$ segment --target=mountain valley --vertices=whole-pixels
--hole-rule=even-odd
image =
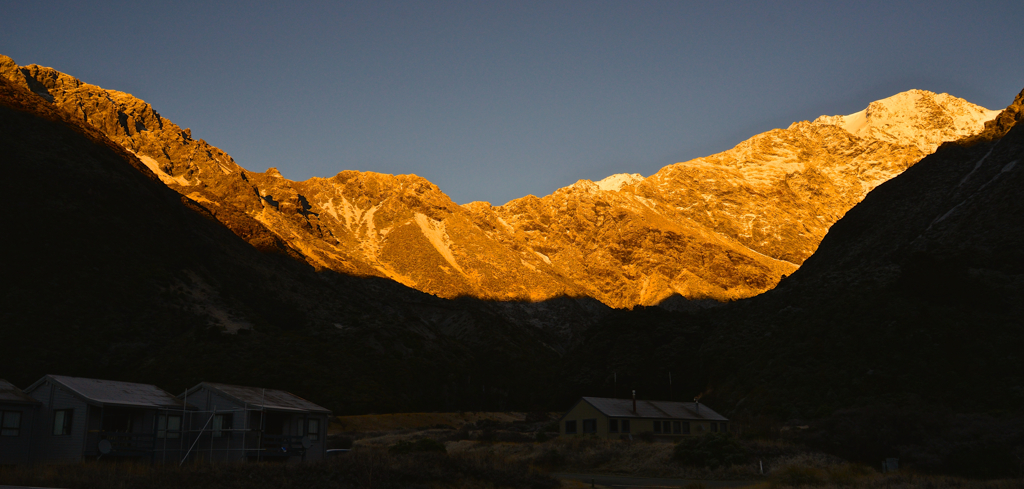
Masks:
[[[913,90],[871,103],[865,110],[848,116],[825,116],[754,136],[727,152],[667,166],[651,177],[621,173],[595,183],[584,179],[544,197],[527,196],[496,207],[483,201],[457,205],[435,185],[415,175],[391,175],[353,171],[297,182],[283,178],[275,168],[259,173],[244,169],[225,153],[159,115],[149,104],[126,93],[95,87],[51,68],[17,65],[7,57],[0,58],[0,73],[90,124],[134,154],[168,186],[198,204],[253,246],[300,258],[316,268],[352,275],[383,277],[443,298],[470,296],[488,300],[535,301],[559,297],[590,297],[617,308],[659,304],[672,297],[725,301],[754,296],[775,286],[781,277],[792,273],[812,254],[830,226],[874,188],[915,164],[942,143],[975,134],[997,113],[945,94]]]
[[[329,407],[337,414],[447,410],[558,410],[582,395],[623,396],[632,388],[643,398],[688,399],[698,394],[739,424],[800,427],[803,441],[860,461],[896,456],[928,468],[1005,462],[1014,447],[1023,446],[1024,228],[1021,221],[1024,91],[1004,111],[990,111],[946,95],[912,90],[876,102],[850,116],[825,116],[754,136],[726,152],[668,166],[648,177],[622,173],[597,182],[583,180],[543,197],[526,196],[497,207],[481,202],[458,205],[421,177],[345,171],[329,178],[292,182],[273,170],[252,172],[128,94],[95,87],[53,70],[0,58],[0,148],[6,176],[0,184],[8,203],[2,222],[7,246],[0,282],[1,373],[20,386],[49,373],[149,382],[177,390],[204,380],[284,388]]]

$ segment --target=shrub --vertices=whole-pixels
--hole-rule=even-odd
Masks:
[[[492,429],[486,429],[481,431],[477,437],[477,441],[488,443],[497,441],[498,439],[497,432]]]
[[[504,431],[496,432],[496,441],[508,443],[520,443],[535,442],[535,436],[531,436],[527,434],[523,433]]]
[[[725,433],[710,433],[699,437],[685,438],[675,446],[673,458],[683,464],[690,466],[715,468],[743,463],[747,458],[746,449],[732,436]]]
[[[429,438],[423,438],[412,441],[408,440],[400,441],[389,448],[389,452],[395,454],[422,452],[439,452],[446,453],[447,449],[443,443]]]
[[[353,437],[348,436],[340,435],[338,436],[329,436],[327,440],[327,449],[351,449],[354,443]]]
[[[543,412],[531,412],[526,415],[525,420],[526,423],[537,423],[547,421],[550,419],[549,413]]]
[[[826,475],[824,470],[815,467],[794,465],[787,465],[771,473],[769,480],[772,487],[820,486],[825,484],[826,480]]]
[[[566,456],[556,449],[550,448],[543,452],[533,460],[533,463],[538,466],[552,468],[562,467],[566,462]]]
[[[498,421],[490,418],[487,418],[479,420],[475,423],[478,429],[487,429],[489,428],[493,429],[499,427],[502,423]]]

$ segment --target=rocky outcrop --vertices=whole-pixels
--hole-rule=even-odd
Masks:
[[[27,385],[45,372],[57,370],[74,375],[156,383],[178,391],[210,377],[232,383],[287,388],[341,413],[531,409],[547,401],[558,356],[579,342],[580,334],[611,310],[596,300],[563,298],[535,303],[440,299],[385,279],[341,274],[256,250],[222,225],[194,201],[169,188],[141,160],[99,130],[22,87],[0,77],[0,151],[5,171],[0,187],[8,206],[0,219],[5,251],[0,284],[0,371],[17,384]],[[302,199],[289,200],[274,199],[284,212],[304,213]]]
[[[832,225],[878,185],[903,172],[941,143],[980,131],[984,122],[998,114],[948,95],[914,90],[872,103],[867,110],[847,116],[827,116],[760,134],[723,153],[668,166],[645,180],[630,179],[611,189],[585,180],[540,199],[532,197],[515,200],[494,211],[515,229],[525,230],[524,239],[593,296],[618,307],[655,304],[672,295],[726,300],[752,296],[774,287],[780,277],[793,272],[812,253]]]
[[[958,144],[965,146],[971,146],[983,142],[993,141],[1002,137],[1008,133],[1012,127],[1024,119],[1024,89],[1015,98],[1013,102],[993,119],[985,122],[984,130],[977,135],[959,140]]]
[[[721,308],[713,319],[721,326],[701,355],[718,374],[712,383],[719,398],[753,412],[775,410],[789,419],[819,416],[868,402],[905,402],[914,396],[928,404],[953,407],[955,413],[1020,411],[1024,390],[1019,353],[1024,337],[1020,319],[1024,311],[1024,228],[1020,225],[1024,202],[1018,197],[1024,182],[1024,126],[999,119],[992,126],[1003,126],[1002,137],[945,144],[912,168],[876,189],[834,225],[814,255],[796,272],[771,291],[729,309]],[[1007,115],[1021,102],[1019,95]]]
[[[583,180],[543,197],[528,196],[497,207],[481,201],[459,206],[434,185],[418,176],[346,171],[335,176],[298,182],[285,179],[273,168],[261,174],[243,169],[228,155],[160,116],[150,105],[131,95],[90,85],[58,71],[33,65],[18,68],[9,58],[0,58],[0,73],[82,119],[134,153],[167,185],[206,209],[231,230],[261,250],[285,254],[319,267],[357,276],[380,276],[441,297],[471,296],[499,300],[541,300],[559,296],[592,297],[617,308],[656,304],[676,294],[691,299],[731,300],[755,295],[773,287],[782,276],[792,273],[813,252],[830,227],[873,188],[910,167],[944,141],[978,133],[996,113],[948,95],[914,90],[872,103],[863,111],[846,116],[825,116],[760,134],[723,153],[668,166],[648,178],[633,174],[614,175],[598,182]]]
[[[1024,203],[1019,194],[1024,185],[1024,124],[1006,123],[1001,115],[993,125],[1007,130],[989,141],[947,143],[901,174],[878,186],[831,227],[813,255],[795,272],[766,293],[719,307],[669,315],[655,307],[616,313],[587,332],[587,341],[563,360],[563,374],[577,392],[612,392],[625,384],[654,398],[697,394],[735,420],[748,420],[746,427],[768,433],[773,419],[794,429],[784,436],[853,460],[871,461],[897,455],[910,466],[977,477],[1013,476],[1020,462],[1009,455],[1024,442],[1024,372],[1020,353],[1024,347],[1024,238]],[[669,371],[690,384],[672,386],[666,378]]]

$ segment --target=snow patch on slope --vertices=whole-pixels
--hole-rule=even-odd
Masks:
[[[463,270],[457,263],[451,249],[451,245],[452,241],[446,231],[444,222],[431,219],[425,215],[420,213],[415,213],[414,219],[420,228],[422,232],[436,250],[457,270],[461,273],[466,274]]]
[[[600,190],[609,191],[619,191],[623,186],[632,184],[637,182],[643,180],[643,176],[639,174],[633,174],[622,173],[609,176],[599,181],[594,182]]]
[[[133,152],[134,155],[138,157],[140,161],[146,165],[151,171],[159,177],[161,181],[167,185],[175,184],[182,186],[187,186],[191,185],[189,181],[182,176],[174,177],[161,170],[157,161],[148,156],[138,154]]]
[[[870,103],[866,109],[849,115],[821,116],[812,123],[837,126],[856,136],[899,144],[916,146],[925,153],[933,153],[940,144],[979,132],[984,127],[984,123],[996,117],[1001,111],[987,109],[950,95],[914,89]]]

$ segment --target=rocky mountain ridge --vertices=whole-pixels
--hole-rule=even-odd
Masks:
[[[578,335],[610,312],[608,307],[590,298],[561,298],[533,303],[442,299],[378,277],[356,277],[310,266],[280,253],[259,252],[194,201],[169,188],[141,159],[75,115],[0,77],[0,148],[5,174],[0,189],[11,203],[0,219],[5,239],[5,258],[0,264],[0,337],[5,348],[0,356],[0,373],[24,386],[47,372],[162,384],[174,391],[205,380],[288,389],[342,413],[475,409],[529,409],[545,400],[537,392],[561,354],[578,342]]]
[[[890,456],[917,470],[951,472],[974,477],[1012,477],[1019,473],[1020,459],[1014,456],[1024,444],[1024,321],[1024,203],[1019,194],[1024,185],[1024,91],[979,134],[943,145],[908,170],[880,185],[832,226],[813,255],[795,272],[766,293],[719,307],[670,314],[656,307],[616,312],[586,332],[581,344],[561,362],[570,391],[610,396],[633,389],[649,398],[689,398],[697,393],[745,429],[747,436],[777,436],[783,423],[791,428],[785,436],[838,455],[871,464]],[[668,373],[679,379],[701,378],[702,384],[692,388],[669,384]]]
[[[527,196],[496,207],[482,201],[458,206],[433,184],[417,176],[344,171],[333,177],[293,182],[272,168],[262,174],[241,168],[230,156],[159,115],[150,105],[131,95],[90,85],[53,69],[31,65],[19,68],[10,58],[0,57],[0,74],[81,118],[139,157],[166,185],[205,208],[235,233],[261,250],[286,254],[318,267],[356,276],[380,276],[444,298],[465,296],[501,300],[541,300],[559,296],[592,297],[615,308],[657,304],[676,294],[689,299],[729,300],[752,296],[769,289],[811,255],[832,224],[876,186],[910,167],[942,142],[978,132],[996,113],[948,95],[915,90],[871,103],[866,110],[847,116],[825,116],[754,136],[726,152],[668,166],[649,178],[622,173],[597,182],[583,180],[543,197]]]

